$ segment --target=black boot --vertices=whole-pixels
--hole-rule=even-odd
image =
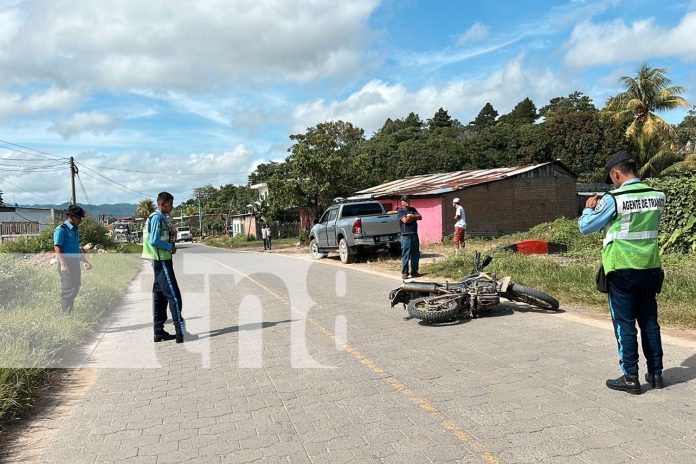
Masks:
[[[608,379],[606,382],[606,386],[612,389],[617,390],[624,391],[631,394],[636,394],[636,395],[641,393],[641,388],[639,380],[637,375],[629,376],[631,375],[624,375],[616,379]]]
[[[664,385],[663,379],[661,374],[656,374],[646,373],[645,378],[646,382],[651,385],[652,388],[657,389],[661,389],[665,386]]]
[[[175,336],[166,332],[161,333],[163,334],[155,334],[154,337],[154,342],[160,342],[165,341],[172,340],[176,338]]]

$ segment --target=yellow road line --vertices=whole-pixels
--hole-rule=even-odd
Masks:
[[[454,421],[449,418],[425,398],[418,395],[392,375],[386,372],[367,356],[350,345],[346,345],[345,351],[349,353],[358,361],[380,377],[395,390],[414,403],[422,410],[430,414],[441,426],[445,430],[449,432],[461,442],[466,445],[487,463],[492,464],[497,464],[501,462],[486,446],[464,430]],[[336,342],[336,335],[315,319],[292,307],[288,300],[260,282],[236,269],[207,257],[196,255],[205,258],[238,274],[252,282],[289,307],[290,310],[302,315],[324,335],[332,341]]]

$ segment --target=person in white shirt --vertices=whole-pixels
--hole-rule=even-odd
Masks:
[[[465,243],[465,237],[466,225],[465,212],[463,207],[461,206],[459,198],[453,198],[453,205],[456,211],[454,216],[455,221],[453,243],[455,255],[458,255],[460,247],[464,249]]]
[[[268,249],[268,233],[266,225],[262,225],[261,230],[264,248],[264,251]]]

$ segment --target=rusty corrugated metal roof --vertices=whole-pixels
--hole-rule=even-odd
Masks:
[[[355,197],[376,197],[408,194],[414,196],[438,195],[475,185],[496,181],[515,176],[554,163],[553,161],[540,164],[501,168],[467,171],[459,171],[413,176],[389,182],[356,192]]]

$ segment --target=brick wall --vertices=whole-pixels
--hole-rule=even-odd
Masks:
[[[451,206],[453,198],[459,197],[465,209],[467,226],[467,234],[477,236],[496,236],[528,229],[540,223],[550,221],[562,216],[569,217],[577,217],[577,205],[576,188],[574,179],[562,177],[532,177],[528,178],[513,178],[472,187],[443,195],[443,234],[447,236],[453,234],[455,209]]]

